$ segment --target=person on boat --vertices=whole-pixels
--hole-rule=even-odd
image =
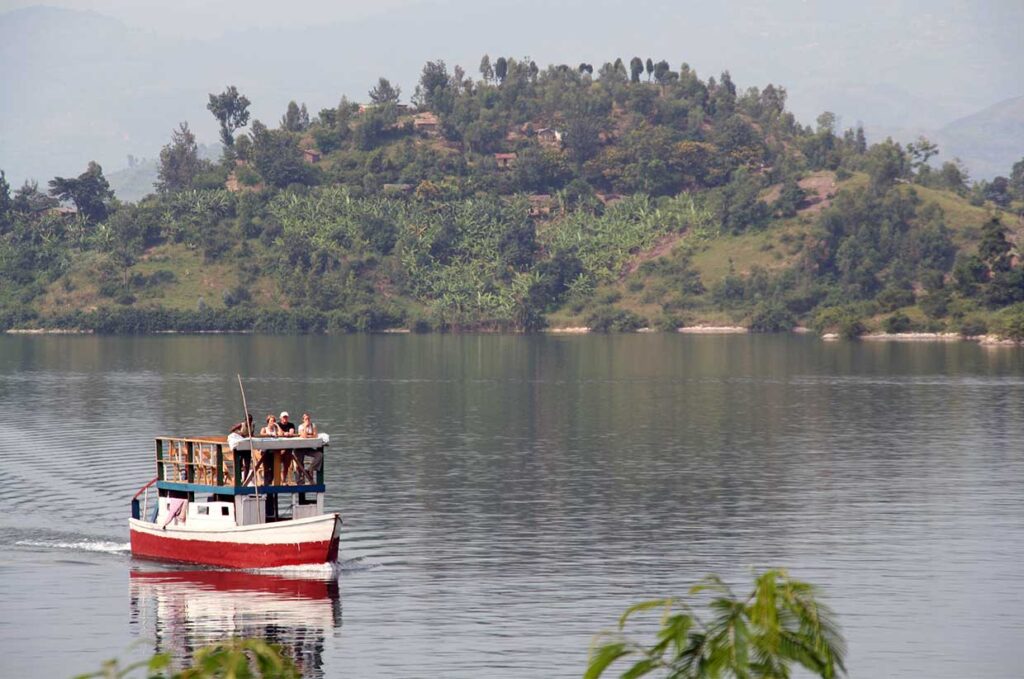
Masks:
[[[307,413],[303,413],[301,423],[298,428],[298,436],[301,438],[315,438],[318,434],[316,425],[312,423],[310,415]]]
[[[243,437],[249,437],[255,434],[254,420],[252,414],[247,414],[247,419],[237,423],[231,427],[229,434],[237,434]],[[240,478],[246,478],[250,475],[251,463],[251,454],[245,451],[237,456]],[[230,450],[225,452],[224,457],[224,472],[226,478],[233,478],[234,468],[236,457],[235,452]]]
[[[266,425],[260,430],[260,436],[271,437],[281,437],[281,430],[273,414],[268,414],[266,418]]]
[[[250,413],[247,416],[247,421],[238,422],[230,429],[229,433],[233,433],[238,434],[244,437],[250,437],[255,430],[254,428],[253,417]]]
[[[297,455],[297,465],[300,478],[300,481],[304,480],[311,484],[315,482],[317,473],[323,460],[323,453],[318,451],[296,451]],[[298,428],[298,434],[300,438],[316,438],[318,434],[317,427],[312,421],[309,413],[303,413],[301,422]]]
[[[279,427],[281,431],[281,436],[288,437],[294,437],[296,434],[296,427],[295,423],[289,421],[289,413],[283,410],[280,414]]]
[[[284,483],[287,484],[297,463],[296,455],[290,450],[280,450],[281,472]],[[289,413],[286,411],[281,411],[278,425],[281,437],[296,437],[296,424],[289,421]]]

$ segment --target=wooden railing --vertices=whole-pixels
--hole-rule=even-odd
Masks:
[[[177,437],[160,437],[155,439],[158,480],[163,481],[213,486],[236,487],[248,483],[254,457],[265,462],[265,467],[257,470],[256,485],[302,485],[310,482],[310,478],[306,474],[297,472],[298,463],[312,453],[312,449],[296,451],[265,451],[253,453],[248,451],[232,451],[227,443],[226,437],[181,438]],[[313,483],[323,484],[322,447],[319,462],[312,471]]]

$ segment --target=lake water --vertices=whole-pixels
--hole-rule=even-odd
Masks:
[[[266,636],[285,644],[312,677],[579,677],[593,636],[637,600],[678,594],[712,571],[746,587],[752,569],[778,565],[822,586],[845,631],[852,677],[1020,677],[1024,667],[1024,351],[963,344],[823,343],[814,338],[786,336],[691,336],[656,334],[619,336],[81,337],[0,337],[0,676],[64,677],[98,668],[106,657],[139,658],[163,649],[184,657],[196,646],[234,635]],[[308,410],[331,439],[327,505],[346,521],[338,567],[240,574],[173,568],[132,560],[127,550],[128,499],[152,474],[153,436],[216,433],[242,418],[235,373],[245,376],[250,406],[257,412]]]

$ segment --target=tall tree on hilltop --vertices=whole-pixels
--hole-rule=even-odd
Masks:
[[[922,135],[914,142],[907,144],[907,152],[911,159],[910,164],[914,170],[919,172],[926,165],[931,158],[939,153],[938,146]]]
[[[672,79],[674,74],[672,72],[670,66],[666,60],[661,60],[654,65],[654,70],[653,72],[655,81],[661,85],[665,85]]]
[[[12,204],[14,210],[22,214],[30,214],[39,213],[59,205],[58,200],[39,190],[38,183],[34,180],[25,180],[22,186],[14,192]]]
[[[190,188],[193,180],[200,171],[202,166],[198,156],[198,149],[195,137],[189,128],[187,122],[182,122],[177,129],[173,130],[171,142],[162,148],[159,156],[158,179],[154,186],[162,193],[171,193]]]
[[[94,161],[90,161],[85,172],[75,178],[56,177],[49,182],[50,190],[50,195],[64,201],[70,201],[74,203],[79,213],[88,221],[94,223],[106,219],[112,205],[114,194],[103,174],[101,166]]]
[[[285,113],[282,117],[280,127],[284,130],[290,132],[303,132],[309,127],[309,117],[308,110],[304,102],[300,107],[293,99],[288,105]]]
[[[417,97],[429,110],[439,113],[446,114],[450,111],[454,103],[451,85],[453,81],[443,60],[429,61],[423,67],[417,89]]]
[[[399,87],[393,86],[387,78],[380,77],[377,85],[370,90],[368,94],[370,99],[373,104],[378,105],[397,104],[400,98],[401,91]]]
[[[494,68],[494,74],[499,83],[503,83],[508,73],[508,60],[504,57],[500,57],[495,61]]]
[[[654,62],[649,56],[646,60],[646,71],[648,78],[648,82],[649,82],[654,71]]]
[[[1010,189],[1018,200],[1024,200],[1024,158],[1013,165],[1011,171],[1009,179]]]
[[[251,102],[244,95],[240,95],[236,87],[232,85],[219,95],[209,94],[209,101],[207,108],[220,123],[220,132],[221,140],[227,150],[234,145],[234,132],[248,123],[249,115],[248,108]]]
[[[633,83],[639,83],[640,75],[644,69],[644,64],[640,57],[634,56],[630,61],[630,81]]]
[[[13,203],[10,194],[10,186],[5,176],[4,172],[0,169],[0,234],[4,233],[8,228],[13,210]]]
[[[885,142],[873,145],[867,155],[867,170],[869,175],[871,191],[880,196],[899,179],[905,177],[907,170],[906,158],[902,147],[888,138]]]
[[[481,76],[485,83],[489,83],[494,77],[494,71],[488,54],[484,54],[480,62],[479,69]]]

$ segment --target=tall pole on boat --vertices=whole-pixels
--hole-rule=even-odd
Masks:
[[[254,487],[254,493],[256,501],[258,514],[259,501],[258,478],[255,462],[255,452],[252,447],[252,434],[253,424],[250,417],[243,385],[240,374],[236,374],[240,389],[243,402],[245,428],[248,432],[248,437],[250,448],[251,470]]]

